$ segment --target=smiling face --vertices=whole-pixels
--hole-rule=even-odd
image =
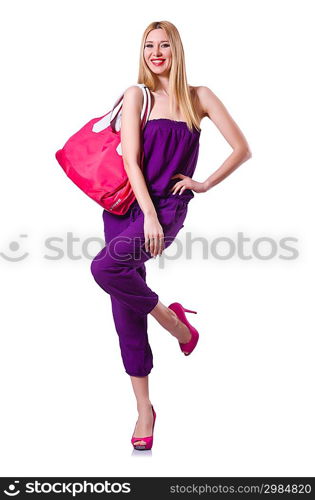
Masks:
[[[154,74],[163,76],[169,73],[171,67],[172,59],[172,55],[169,41],[166,33],[164,29],[159,29],[150,30],[147,36],[144,46],[144,58],[147,64],[150,69]]]

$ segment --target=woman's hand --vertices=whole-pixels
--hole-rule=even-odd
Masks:
[[[189,177],[179,173],[171,177],[171,179],[178,177],[182,179],[174,185],[170,190],[174,194],[179,191],[180,196],[184,191],[186,189],[190,189],[195,192],[198,193],[202,193],[207,191],[205,183],[196,181]]]
[[[145,250],[150,252],[152,257],[156,257],[158,254],[161,255],[164,248],[164,232],[162,227],[158,219],[157,215],[144,215],[144,228],[145,246]]]

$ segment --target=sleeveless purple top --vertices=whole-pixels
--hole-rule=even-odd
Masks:
[[[162,118],[154,119],[148,120],[143,130],[143,150],[144,154],[143,173],[150,196],[153,198],[177,197],[188,202],[195,196],[191,189],[187,189],[180,195],[177,193],[174,195],[169,191],[171,187],[181,180],[179,177],[171,179],[172,176],[179,173],[192,177],[196,168],[199,152],[199,144],[200,132],[194,128],[192,133],[185,122]]]

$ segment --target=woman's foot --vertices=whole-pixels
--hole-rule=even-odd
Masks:
[[[181,321],[180,320],[176,314],[172,309],[168,309],[172,315],[173,319],[174,325],[172,329],[171,334],[177,338],[179,342],[183,344],[187,343],[191,340],[192,336],[188,327]]]
[[[151,402],[144,404],[138,406],[138,418],[133,435],[133,437],[147,437],[152,435],[153,419],[153,415]],[[134,445],[145,445],[147,442],[140,440],[134,443]]]
[[[180,320],[175,312],[171,309],[167,307],[162,303],[159,300],[157,304],[150,312],[161,325],[170,333],[177,338],[178,341],[182,344],[188,343],[191,340],[192,336],[187,326]]]

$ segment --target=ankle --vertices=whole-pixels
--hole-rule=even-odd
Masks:
[[[188,342],[191,336],[189,329],[178,317],[176,313],[171,309],[168,310],[172,313],[172,319],[173,325],[171,329],[169,330],[172,335],[180,342],[184,343]]]
[[[152,410],[152,405],[150,401],[151,400],[144,400],[146,401],[137,402],[137,407],[138,413],[145,412],[149,410]]]
[[[177,315],[173,310],[169,309],[168,308],[169,314],[169,327],[168,329],[170,333],[174,336],[178,335],[177,334],[177,331],[180,324],[180,323],[179,319]]]

